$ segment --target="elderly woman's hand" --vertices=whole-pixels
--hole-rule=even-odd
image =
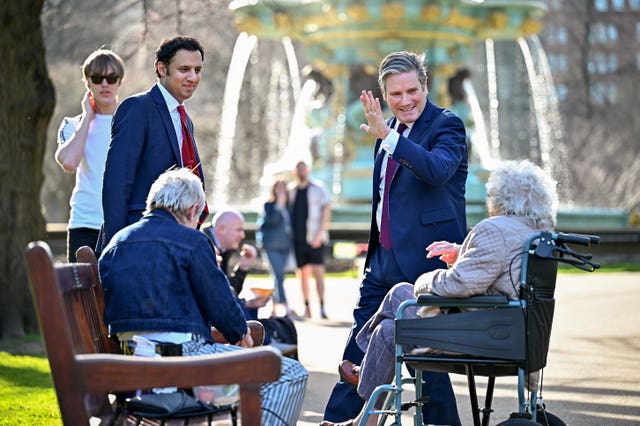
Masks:
[[[438,256],[444,262],[449,266],[451,266],[457,260],[459,252],[460,247],[458,244],[452,243],[445,241],[436,241],[431,244],[426,248],[427,252],[427,258],[432,258]]]

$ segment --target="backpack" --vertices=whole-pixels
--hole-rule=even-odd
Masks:
[[[269,335],[272,340],[282,343],[297,345],[298,341],[296,328],[294,322],[289,317],[272,316],[268,318],[260,318],[259,320],[263,325],[265,329],[265,335]]]

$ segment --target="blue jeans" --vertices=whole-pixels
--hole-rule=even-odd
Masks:
[[[289,256],[289,250],[278,250],[270,249],[268,250],[263,250],[263,256],[267,257],[269,265],[270,274],[274,282],[274,302],[277,303],[287,304],[287,302],[284,287],[285,267]]]

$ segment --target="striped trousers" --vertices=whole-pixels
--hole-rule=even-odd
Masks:
[[[306,388],[308,373],[304,367],[297,361],[286,357],[281,357],[281,376],[277,381],[263,384],[261,389],[262,407],[262,426],[295,426],[301,410]],[[183,356],[190,356],[212,354],[244,350],[251,350],[237,346],[222,344],[214,344],[201,341],[190,341],[182,344]]]

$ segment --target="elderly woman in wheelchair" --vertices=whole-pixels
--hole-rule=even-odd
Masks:
[[[361,366],[356,366],[345,360],[341,365],[341,372],[344,380],[355,385],[360,396],[368,402],[379,385],[391,383],[395,373],[395,327],[394,320],[401,302],[426,294],[460,298],[479,295],[504,295],[510,300],[518,300],[518,281],[524,246],[531,234],[540,231],[551,231],[555,226],[558,201],[555,181],[540,168],[529,161],[506,161],[492,171],[487,183],[487,206],[490,217],[478,223],[469,233],[460,246],[444,241],[434,242],[426,248],[428,257],[438,256],[448,265],[448,269],[439,269],[424,274],[418,278],[415,284],[399,283],[388,293],[376,313],[365,325],[357,337],[357,343],[365,353]],[[404,311],[404,317],[422,317],[447,313],[445,308],[411,306]],[[378,413],[366,414],[367,404],[356,419],[342,424],[362,424],[373,425],[377,423]],[[403,347],[404,352],[429,352],[429,348],[413,347]],[[385,400],[380,396],[374,404],[375,409],[379,410]],[[529,388],[533,389],[537,383],[535,379],[529,381]],[[324,422],[327,426],[334,423]]]

